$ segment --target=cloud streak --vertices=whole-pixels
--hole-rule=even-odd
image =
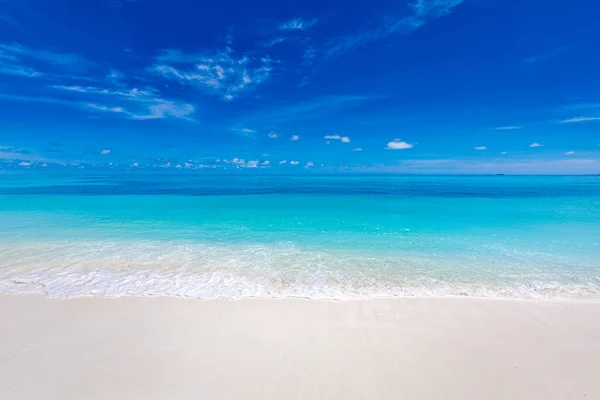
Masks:
[[[462,4],[465,0],[418,0],[408,5],[409,13],[403,17],[393,16],[387,16],[371,27],[365,28],[353,34],[332,39],[326,44],[325,55],[326,58],[335,58],[369,43],[381,40],[392,35],[399,34],[399,35],[408,34],[434,20],[447,15],[451,12],[453,8]]]
[[[276,109],[267,110],[264,114],[260,115],[261,120],[267,120],[275,122],[280,122],[312,119],[333,114],[358,107],[366,103],[378,100],[384,98],[380,96],[344,95],[346,96],[333,96],[321,97],[311,100],[303,102],[298,102],[292,105],[286,106]]]
[[[500,126],[502,127],[497,127],[493,129],[499,131],[503,131],[518,130],[523,129],[523,126]]]
[[[77,86],[58,86],[56,85],[51,88],[61,91],[65,91],[77,96],[84,96],[88,101],[73,101],[74,105],[82,107],[98,112],[122,114],[125,117],[136,120],[145,120],[171,118],[175,118],[193,121],[192,115],[195,111],[194,106],[188,103],[179,101],[165,99],[159,96],[157,90],[151,87],[147,87],[142,89],[134,88],[110,88],[90,86],[85,87]],[[117,101],[118,105],[114,104]]]
[[[525,59],[524,62],[527,64],[532,64],[544,61],[559,55],[560,54],[569,51],[574,46],[570,45],[563,45],[565,46],[560,46],[546,51]]]
[[[562,123],[574,123],[585,122],[596,121],[600,120],[600,117],[593,117],[577,116],[579,117],[575,117],[567,119],[560,121]]]
[[[81,71],[93,66],[93,63],[81,55],[70,53],[64,53],[30,48],[17,43],[0,44],[0,61],[4,64],[8,63],[14,67],[28,68],[32,70],[34,69],[25,65],[33,61],[41,62],[49,66],[57,67],[62,70],[73,71]],[[38,74],[43,74],[38,71]]]

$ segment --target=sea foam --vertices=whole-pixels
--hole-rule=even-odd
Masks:
[[[51,297],[150,295],[183,296],[202,299],[238,299],[252,297],[284,298],[291,297],[339,300],[410,296],[426,297],[455,296],[498,297],[528,299],[600,299],[600,282],[598,268],[593,265],[565,266],[563,260],[523,254],[504,254],[503,259],[498,258],[502,253],[495,249],[493,257],[455,257],[397,253],[367,254],[303,247],[285,242],[270,244],[226,244],[168,241],[67,241],[29,242],[0,246],[0,293],[23,293],[42,292]]]

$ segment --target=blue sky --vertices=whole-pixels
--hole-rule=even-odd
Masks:
[[[0,0],[0,168],[154,168],[295,171],[366,171],[426,173],[600,173],[600,4],[592,0],[569,1],[431,0],[362,2],[334,1],[222,1],[217,4],[196,1],[122,0]]]

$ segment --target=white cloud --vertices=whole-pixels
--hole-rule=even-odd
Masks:
[[[516,130],[523,129],[523,126],[503,126],[494,128],[496,130],[501,131],[512,130]]]
[[[360,152],[364,150],[361,148],[354,148],[353,151]]]
[[[283,165],[287,163],[287,160],[283,160],[279,162],[279,165]]]
[[[272,163],[268,160],[266,160],[262,162],[261,165],[269,165]]]
[[[386,149],[390,150],[394,150],[409,149],[414,147],[414,145],[403,141],[400,139],[396,139],[393,141],[388,143]]]
[[[499,154],[505,155],[508,153],[505,151],[504,151]]]
[[[301,138],[297,135],[292,135],[291,139],[289,140],[293,141],[297,141]]]
[[[314,166],[314,163],[311,161],[309,161],[304,167],[304,168],[308,168],[307,169]]]
[[[111,153],[111,150],[105,149],[107,150],[103,150],[99,153],[102,155],[107,155]]]
[[[290,30],[303,30],[307,29],[311,27],[317,23],[317,19],[315,18],[311,20],[307,21],[300,18],[296,18],[281,24],[278,28],[283,31]]]
[[[138,162],[136,162],[131,165],[132,167],[136,167],[136,168],[140,166]]]
[[[596,121],[600,120],[600,117],[590,117],[578,116],[580,117],[576,117],[568,119],[562,120],[561,123],[574,123],[581,122]]]
[[[273,132],[272,132],[268,134],[268,137],[271,139],[276,139],[280,136],[277,133]]]
[[[211,94],[217,95],[228,102],[238,95],[254,90],[269,79],[276,61],[267,56],[256,58],[246,54],[237,57],[232,49],[228,47],[211,55],[185,54],[179,50],[165,50],[159,56],[155,57],[155,62],[150,70],[156,74],[184,85],[190,85]]]
[[[544,145],[540,143],[536,142],[533,143],[529,146],[530,148],[543,147]]]
[[[260,155],[263,157],[267,157],[270,155],[268,153],[264,153]]]
[[[474,148],[474,149],[480,151],[485,150],[488,148],[485,146],[477,146],[475,147]]]
[[[575,151],[568,151],[563,154],[567,155],[574,155],[575,153]]]
[[[334,135],[327,135],[323,137],[325,138],[323,139],[332,140],[339,140],[343,143],[349,143],[351,142],[350,138],[346,136]],[[328,142],[327,144],[329,144]]]
[[[299,161],[290,161],[290,165],[298,165],[299,163]]]

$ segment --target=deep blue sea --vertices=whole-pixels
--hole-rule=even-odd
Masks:
[[[323,299],[348,299],[403,296],[466,296],[541,299],[600,299],[600,176],[474,176],[308,175],[163,173],[58,173],[31,171],[24,173],[0,173],[0,292],[17,293],[42,292],[59,298],[86,295],[173,295],[199,298],[296,297]]]

